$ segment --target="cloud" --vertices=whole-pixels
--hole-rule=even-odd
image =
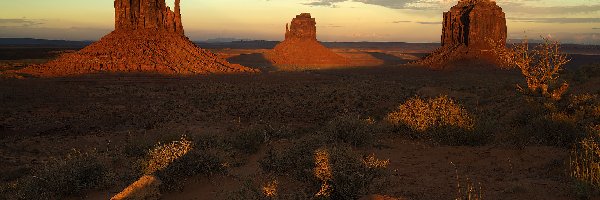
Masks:
[[[0,38],[33,38],[48,39],[71,40],[97,40],[112,30],[109,29],[84,27],[56,28],[38,27],[14,26],[10,27],[6,26],[0,26]]]
[[[413,21],[394,21],[391,23],[410,23]]]
[[[498,3],[508,12],[515,13],[519,13],[531,15],[541,15],[539,14],[548,15],[553,15],[580,14],[584,14],[598,12],[600,9],[600,4],[584,5],[572,5],[550,6],[542,6],[544,7],[526,5],[522,3],[512,3],[508,2],[506,3]]]
[[[43,20],[36,20],[21,18],[23,19],[0,19],[0,27],[29,27],[33,26],[40,25],[44,24]]]
[[[416,23],[426,25],[440,25],[443,23],[441,22],[428,22],[424,21],[426,22],[414,22]]]
[[[569,23],[600,23],[600,18],[507,18],[510,20],[516,22],[520,22],[541,23],[558,23],[562,24]]]
[[[315,6],[324,6],[335,7],[335,4],[338,3],[348,1],[346,0],[318,0],[320,1],[315,1],[307,3],[304,3],[304,5]]]
[[[547,15],[553,15],[560,14],[564,15],[569,14],[584,13],[594,13],[600,11],[600,4],[596,3],[591,3],[574,5],[573,3],[565,3],[566,5],[560,5],[538,6],[540,1],[541,0],[502,0],[497,3],[508,13],[514,13],[526,15],[538,15],[542,14]],[[456,4],[457,0],[312,0],[304,5],[319,6],[326,6],[335,7],[337,3],[348,2],[359,2],[365,4],[375,5],[393,9],[399,9],[418,10],[436,13],[447,10],[452,6]]]
[[[366,4],[381,6],[393,9],[409,9],[422,10],[434,8],[442,8],[439,6],[447,6],[448,2],[452,2],[449,0],[313,0],[308,3],[304,3],[305,5],[318,6],[329,6],[334,7],[336,4],[344,2],[357,2],[361,3]]]

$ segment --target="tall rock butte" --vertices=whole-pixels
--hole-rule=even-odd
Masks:
[[[501,7],[498,6],[495,1],[489,0],[459,0],[458,4],[452,7],[449,12],[444,12],[443,26],[441,39],[442,47],[420,62],[421,64],[425,64],[440,68],[458,61],[473,60],[481,60],[492,63],[495,62],[495,56],[489,51],[493,48],[489,41],[493,41],[501,45],[505,45],[507,38],[507,29],[505,15]]]
[[[114,0],[115,14],[115,30],[94,43],[75,53],[65,54],[54,60],[42,65],[35,65],[22,69],[17,73],[25,73],[37,76],[47,77],[68,76],[83,74],[106,72],[147,72],[151,73],[188,75],[199,74],[228,73],[256,72],[256,70],[239,65],[230,63],[218,57],[209,51],[199,48],[184,35],[184,30],[181,21],[180,0],[175,0],[175,12],[166,5],[165,0]]]
[[[291,24],[286,24],[285,40],[280,43],[271,51],[266,54],[267,58],[274,64],[283,70],[291,70],[304,69],[318,67],[327,67],[344,66],[349,64],[349,60],[335,53],[321,44],[317,39],[316,20],[308,13],[302,13],[292,20]]]

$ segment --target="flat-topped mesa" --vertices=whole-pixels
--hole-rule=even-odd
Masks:
[[[457,5],[453,6],[448,12],[444,12],[444,16],[442,40],[442,46],[458,46],[462,45],[466,46],[470,49],[491,49],[490,40],[502,44],[506,44],[507,34],[507,29],[505,15],[501,7],[497,6],[495,1],[487,0],[460,0]]]
[[[128,30],[151,29],[159,30],[178,33],[182,35],[184,34],[183,26],[181,21],[180,4],[180,0],[175,0],[175,11],[172,11],[166,4],[164,0],[114,0],[115,16],[115,30]]]
[[[310,40],[317,41],[316,34],[316,22],[315,18],[312,18],[310,13],[302,13],[292,20],[291,26],[286,25],[285,40]]]

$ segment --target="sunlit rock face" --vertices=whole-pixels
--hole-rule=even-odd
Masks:
[[[183,26],[181,22],[180,1],[176,0],[174,13],[166,4],[164,0],[114,0],[115,14],[115,30],[98,41],[77,52],[63,55],[56,59],[45,64],[32,66],[25,68],[20,72],[40,76],[52,77],[57,76],[67,76],[94,73],[110,72],[115,73],[144,72],[151,73],[185,75],[225,73],[256,72],[256,70],[228,62],[209,51],[199,48],[185,36]]]
[[[490,49],[488,40],[492,40],[504,44],[506,43],[507,35],[507,29],[505,15],[501,7],[497,6],[495,1],[485,0],[461,0],[447,12],[444,13],[443,30],[441,42],[443,46],[451,46],[462,45],[478,49]]]
[[[285,40],[298,40],[317,41],[316,34],[316,22],[315,18],[312,18],[310,13],[303,13],[295,17],[292,21],[290,26],[286,27]]]
[[[175,0],[175,11],[173,11],[167,6],[165,0],[115,0],[114,4],[115,12],[115,30],[125,30],[148,29],[154,29],[183,34],[184,32],[181,20],[180,5],[180,0]]]
[[[453,6],[449,11],[443,13],[443,26],[441,40],[442,47],[417,63],[435,68],[445,68],[449,66],[466,66],[470,63],[483,63],[487,66],[494,66],[498,60],[491,50],[495,44],[501,48],[505,46],[507,38],[507,30],[505,14],[495,1],[487,0],[460,0],[457,5]]]
[[[318,67],[340,66],[349,64],[349,61],[345,58],[335,53],[317,41],[317,37],[316,20],[308,13],[303,13],[293,18],[291,24],[286,24],[285,40],[280,43],[271,51],[266,54],[267,57],[270,61],[284,70],[303,69]]]

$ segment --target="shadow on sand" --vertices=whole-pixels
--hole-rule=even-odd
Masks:
[[[234,64],[238,64],[256,69],[258,69],[264,72],[272,71],[276,71],[277,69],[269,60],[265,58],[264,54],[260,53],[252,53],[248,54],[241,54],[227,59],[227,61]]]
[[[408,64],[411,60],[404,59],[390,54],[378,52],[365,52],[368,54],[372,56],[377,59],[381,60],[385,63],[382,64],[382,66],[397,65],[404,64]]]

